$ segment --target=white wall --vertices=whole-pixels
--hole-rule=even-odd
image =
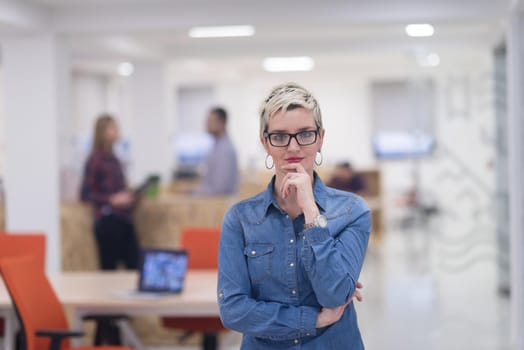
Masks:
[[[127,79],[113,75],[96,73],[73,72],[71,85],[72,93],[72,105],[74,124],[73,134],[76,135],[92,136],[95,119],[103,112],[107,112],[113,114],[120,124],[121,133],[123,137],[128,137],[132,124],[130,115],[129,87],[129,83]]]
[[[524,61],[524,1],[514,1],[514,7],[512,13],[507,39],[508,45],[508,60],[507,64],[508,84],[508,145],[509,176],[508,180],[510,189],[509,198],[509,220],[511,247],[511,323],[512,344],[519,349],[524,348],[524,336],[522,330],[524,323],[524,204],[524,187],[522,183],[522,176],[524,169],[524,143],[522,137],[524,130],[523,116],[524,112],[524,102],[522,98],[524,91],[524,69],[522,65]]]
[[[3,83],[2,74],[3,76],[2,67],[0,67],[0,179],[2,179],[4,174],[5,158],[4,159],[5,151],[5,115],[4,104],[3,97],[4,99]],[[0,196],[0,200],[2,199]]]
[[[107,99],[108,78],[101,75],[95,75],[81,74],[75,73],[73,77],[72,91],[73,105],[74,133],[84,135],[91,135],[93,130],[95,120],[97,115],[106,110],[108,104]]]
[[[13,232],[44,232],[47,237],[47,271],[60,271],[59,186],[59,122],[63,117],[65,103],[68,99],[67,91],[68,53],[61,39],[49,34],[34,35],[8,37],[2,43],[2,63],[5,68],[3,79],[5,86],[5,101],[6,151],[5,156],[6,160],[5,183],[7,188],[5,197],[6,209],[6,230]]]
[[[3,79],[3,74],[2,67],[0,67],[0,204],[5,200],[5,155],[6,148],[5,133],[5,107],[3,99],[4,97]]]
[[[102,113],[107,112],[113,114],[119,123],[122,139],[129,139],[133,129],[130,114],[128,81],[124,78],[107,74],[78,72],[72,72],[71,77],[71,99],[70,103],[72,112],[69,122],[69,128],[61,128],[61,138],[66,141],[62,146],[69,148],[69,157],[62,160],[61,169],[61,192],[62,198],[73,200],[78,199],[79,193],[79,188],[85,160],[90,150],[90,142],[92,138],[96,118]],[[122,161],[127,162],[127,157]]]
[[[132,148],[130,173],[128,178],[133,184],[143,182],[147,176],[154,174],[158,175],[164,180],[170,177],[171,167],[170,161],[172,152],[169,143],[169,133],[167,129],[166,102],[168,95],[168,89],[164,64],[141,62],[135,64],[135,73],[128,78],[130,89],[130,115],[132,120],[130,137]]]

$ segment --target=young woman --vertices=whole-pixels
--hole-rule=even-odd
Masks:
[[[266,191],[237,204],[228,210],[223,222],[219,253],[218,299],[222,321],[225,326],[243,333],[242,349],[363,349],[354,306],[352,302],[353,296],[360,300],[358,279],[367,247],[370,229],[370,213],[364,201],[358,196],[326,187],[314,172],[315,162],[320,163],[319,157],[325,133],[317,100],[306,89],[292,83],[275,87],[262,105],[260,116],[260,140],[267,153],[266,166],[274,169],[275,174]]]
[[[92,203],[94,210],[94,227],[99,256],[99,263],[102,270],[115,270],[119,261],[123,262],[128,269],[136,269],[138,264],[138,244],[132,220],[132,210],[135,200],[132,192],[127,189],[126,181],[121,164],[113,153],[113,145],[119,136],[118,125],[112,116],[105,114],[97,119],[95,126],[92,151],[86,163],[81,191],[82,200]]]

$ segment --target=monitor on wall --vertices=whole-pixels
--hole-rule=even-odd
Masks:
[[[373,138],[373,148],[375,155],[378,159],[399,159],[426,156],[431,154],[435,147],[435,140],[433,136],[426,133],[419,132],[397,131],[395,132],[392,131],[388,132],[378,132]]]

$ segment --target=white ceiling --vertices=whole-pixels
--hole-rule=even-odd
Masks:
[[[432,50],[464,50],[492,46],[502,39],[511,0],[327,0],[323,1],[301,0],[40,0],[0,0],[0,33],[52,30],[65,36],[75,60],[161,59],[194,58],[262,57],[268,55],[314,55],[402,51],[417,50],[421,48]],[[186,32],[193,25],[222,25],[251,24],[256,27],[255,37],[219,39],[190,39]],[[405,23],[429,22],[435,26],[436,34],[433,38],[409,38],[403,33]]]

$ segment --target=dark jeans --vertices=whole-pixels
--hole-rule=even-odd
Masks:
[[[122,261],[125,265],[127,269],[135,269],[138,267],[139,251],[137,240],[133,224],[120,217],[113,215],[107,215],[95,222],[95,232],[99,256],[99,262],[101,270],[112,270],[116,269],[118,261]]]
[[[115,215],[108,215],[95,222],[95,232],[99,256],[99,265],[102,270],[115,270],[117,266],[118,262],[123,262],[127,269],[137,269],[139,260],[139,248],[133,224]],[[108,315],[104,316],[94,315],[90,315],[85,318],[95,320],[97,325],[95,335],[95,345],[121,345],[120,333],[115,322],[123,316],[119,315]]]

